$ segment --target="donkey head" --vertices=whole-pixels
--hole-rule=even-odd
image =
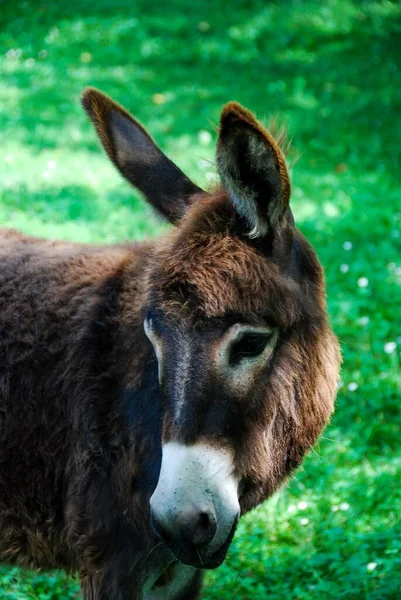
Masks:
[[[274,492],[301,460],[326,425],[333,408],[340,362],[337,342],[328,325],[322,269],[311,246],[295,228],[290,206],[290,181],[284,155],[279,144],[249,112],[233,101],[223,108],[217,147],[217,167],[222,185],[207,194],[195,185],[161,152],[141,125],[119,106],[95,89],[85,91],[82,103],[94,123],[108,155],[123,175],[146,196],[149,202],[176,226],[157,247],[148,273],[143,327],[157,358],[163,411],[162,434],[162,463],[158,482],[150,501],[154,528],[182,562],[200,567],[216,567],[222,562],[235,530],[238,518]]]

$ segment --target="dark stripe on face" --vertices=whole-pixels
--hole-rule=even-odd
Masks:
[[[131,440],[137,450],[137,469],[138,473],[133,484],[135,490],[150,496],[156,487],[159,475],[161,463],[161,445],[162,423],[163,414],[160,397],[160,390],[158,380],[158,367],[156,358],[153,354],[147,363],[143,377],[142,384],[139,389],[127,388],[122,392],[122,409]],[[146,456],[143,450],[146,449]]]

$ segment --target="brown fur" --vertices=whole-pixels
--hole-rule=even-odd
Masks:
[[[287,213],[264,237],[250,240],[245,222],[224,186],[208,193],[198,190],[155,146],[149,135],[126,111],[96,91],[90,89],[83,102],[111,159],[117,164],[122,154],[138,160],[139,151],[117,148],[116,141],[121,135],[149,146],[140,150],[156,159],[158,172],[167,174],[168,184],[155,180],[155,206],[178,225],[162,240],[136,245],[94,246],[39,240],[8,229],[0,231],[0,560],[33,568],[60,568],[80,572],[84,600],[126,600],[141,597],[148,572],[156,573],[156,587],[169,584],[175,573],[169,549],[155,539],[149,525],[149,500],[159,477],[162,440],[175,439],[190,443],[200,439],[232,448],[241,488],[240,505],[243,514],[272,494],[299,464],[328,421],[333,408],[339,367],[339,348],[327,320],[323,273],[312,247],[294,227],[288,205],[290,186],[283,156],[274,139],[247,110],[232,102],[222,110],[222,127],[247,127],[264,140],[281,182],[281,196],[270,201],[283,204]],[[280,337],[271,362],[239,385],[221,379],[214,369],[213,349],[228,325],[234,322],[267,323],[279,329]],[[174,393],[167,376],[160,388],[154,351],[143,331],[143,320],[148,311],[159,315],[167,351],[166,373],[173,372],[176,359],[175,339],[184,332],[195,342],[197,367],[188,377],[188,408],[179,424],[173,415]],[[149,197],[148,180],[143,181],[144,161],[131,178],[135,164],[116,167]],[[201,577],[195,570],[192,586],[182,590],[175,600],[198,597]],[[113,121],[114,112],[122,116],[125,122]],[[219,140],[224,152],[232,152]]]

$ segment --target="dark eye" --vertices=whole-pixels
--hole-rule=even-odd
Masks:
[[[240,338],[231,344],[229,361],[231,365],[236,365],[244,359],[249,359],[256,358],[262,354],[272,337],[272,334],[266,333],[246,333]]]

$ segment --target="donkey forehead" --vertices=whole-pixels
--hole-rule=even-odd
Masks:
[[[299,310],[299,287],[296,282],[282,275],[275,264],[241,239],[228,234],[215,232],[206,234],[197,233],[188,237],[183,236],[175,240],[171,246],[163,249],[157,266],[154,270],[150,279],[150,292],[153,304],[166,313],[187,314],[201,313],[207,317],[226,317],[229,313],[241,316],[245,319],[253,319],[264,316],[274,324],[287,326],[293,323]]]

